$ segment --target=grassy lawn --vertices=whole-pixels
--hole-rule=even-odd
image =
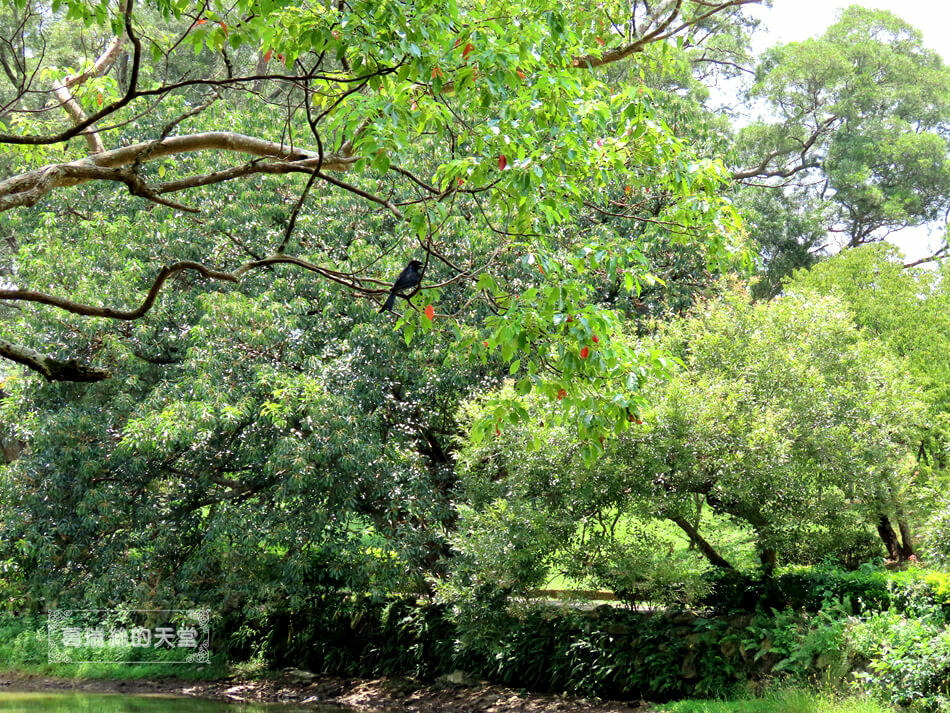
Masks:
[[[212,656],[211,664],[195,665],[163,662],[161,651],[148,652],[156,658],[155,663],[142,664],[124,663],[120,660],[106,663],[49,663],[45,617],[32,617],[24,616],[0,620],[0,673],[21,673],[68,678],[138,679],[156,677],[174,677],[191,680],[217,680],[233,673],[235,669]],[[135,650],[130,649],[123,652],[128,660],[142,658]]]
[[[893,709],[866,698],[844,696],[824,693],[820,694],[798,689],[789,689],[753,699],[726,701],[704,700],[684,700],[658,706],[652,710],[656,713],[892,713]]]

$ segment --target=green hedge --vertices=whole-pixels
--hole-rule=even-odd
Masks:
[[[853,684],[888,702],[923,711],[941,710],[950,695],[950,575],[915,569],[896,573],[868,568],[854,572],[817,568],[789,570],[765,581],[743,576],[721,577],[715,583],[719,607],[693,612],[643,613],[606,606],[590,611],[540,605],[510,610],[505,592],[486,593],[482,611],[454,611],[450,606],[406,598],[374,598],[328,590],[314,595],[305,611],[249,609],[214,623],[214,650],[232,663],[255,660],[277,667],[290,666],[351,677],[403,675],[430,680],[459,668],[477,677],[521,688],[584,696],[661,701],[685,697],[727,695],[733,688],[787,677],[800,682],[816,680]],[[0,627],[0,650],[11,662],[37,657],[41,636],[24,630],[25,618]]]
[[[457,617],[447,606],[402,599],[384,600],[329,594],[307,612],[276,613],[244,627],[242,656],[257,654],[274,666],[305,666],[312,670],[348,676],[409,675],[429,680],[459,668],[478,677],[513,686],[577,695],[662,701],[687,696],[725,694],[735,686],[782,677],[804,680],[847,680],[888,701],[931,710],[944,695],[950,680],[950,664],[944,665],[943,651],[950,651],[947,623],[950,606],[950,575],[913,568],[903,572],[866,568],[854,572],[827,568],[791,569],[764,580],[738,574],[715,581],[716,606],[697,613],[646,614],[603,606],[592,612],[538,605],[514,612],[504,611],[502,592],[487,611]],[[926,641],[934,644],[921,646],[897,644]]]
[[[771,577],[761,577],[747,573],[733,572],[714,573],[712,590],[701,605],[720,613],[726,613],[788,607],[817,613],[828,600],[848,601],[860,611],[879,611],[894,608],[901,611],[920,606],[938,606],[950,614],[950,574],[912,567],[904,571],[893,572],[879,568],[867,566],[851,571],[828,566],[788,568]]]

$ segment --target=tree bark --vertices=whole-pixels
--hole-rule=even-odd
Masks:
[[[901,535],[900,556],[900,560],[906,560],[915,555],[913,540],[908,523],[904,514],[901,509],[898,509],[897,515],[898,527]]]
[[[897,561],[901,560],[901,546],[896,533],[891,524],[887,515],[881,513],[877,528],[877,530],[886,547],[890,559]]]
[[[267,69],[267,60],[265,57],[265,53],[259,51],[258,58],[255,70],[255,74],[261,77],[264,75]],[[264,85],[264,81],[262,77],[254,81],[252,85],[252,91],[258,93],[262,92]]]
[[[84,365],[74,360],[62,361],[42,354],[29,348],[0,339],[0,356],[24,365],[41,374],[49,381],[92,382],[100,381],[111,377],[110,372],[106,369]]]
[[[685,519],[679,516],[668,516],[670,520],[676,524],[686,533],[690,540],[708,560],[712,564],[720,568],[731,570],[735,568],[717,552],[708,541],[703,538],[692,524]]]

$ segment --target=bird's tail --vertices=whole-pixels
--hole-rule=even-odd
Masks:
[[[381,313],[392,309],[396,298],[396,291],[391,291],[384,305],[379,311]]]

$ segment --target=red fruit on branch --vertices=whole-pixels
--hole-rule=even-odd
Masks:
[[[580,358],[584,359],[588,358],[589,354],[589,348],[585,346],[581,349],[580,354]]]
[[[566,390],[562,388],[557,393],[557,397],[559,401],[563,399],[566,395]]]
[[[501,153],[498,160],[498,164],[499,170],[505,170],[507,163],[507,159],[505,155]]]

